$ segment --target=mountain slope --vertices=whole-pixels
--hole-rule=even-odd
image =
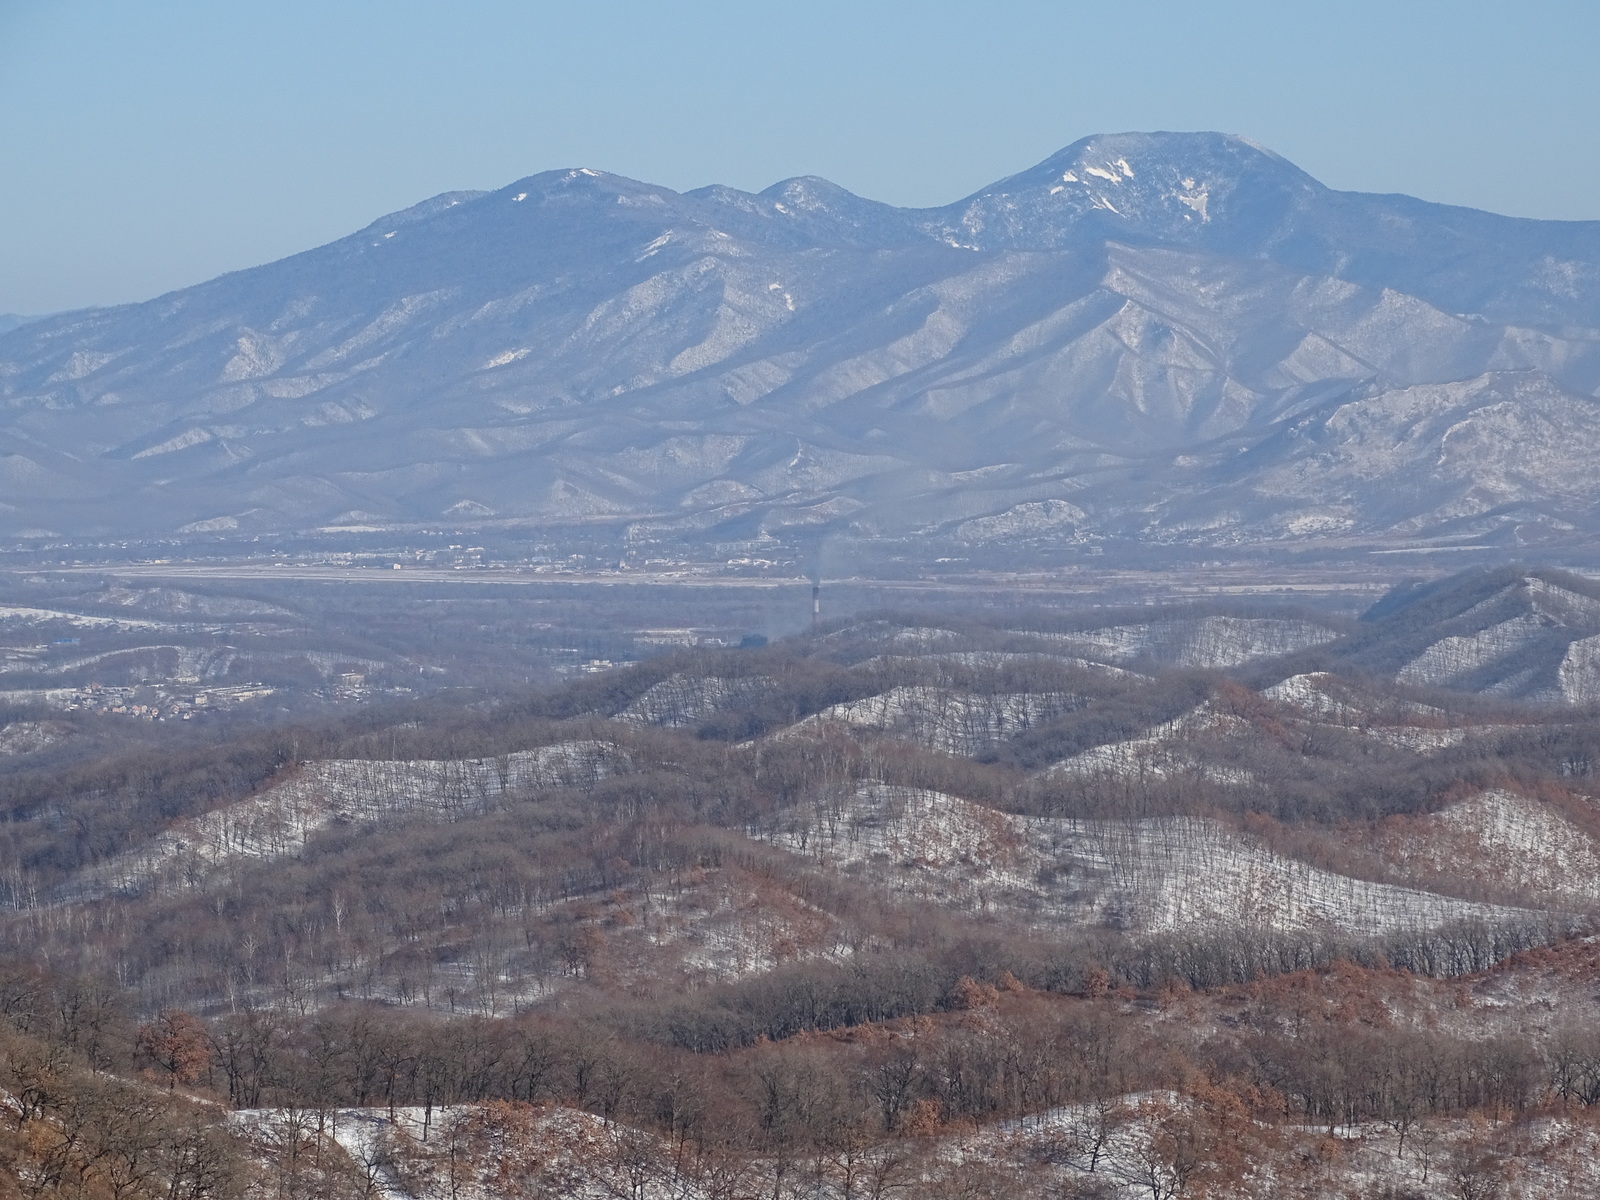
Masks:
[[[717,186],[682,194],[585,169],[538,174],[494,192],[442,195],[327,246],[136,305],[46,318],[0,336],[0,535],[85,537],[245,534],[336,527],[594,523],[626,531],[630,545],[813,541],[828,532],[889,544],[915,535],[914,549],[1161,544],[1222,547],[1319,538],[1361,545],[1586,538],[1600,490],[1580,450],[1600,429],[1600,223],[1529,222],[1398,198],[1334,192],[1248,141],[1211,134],[1134,134],[1086,139],[1031,169],[940,210],[902,210],[861,199],[819,179],[792,179],[756,195]]]
[[[1365,670],[1392,674],[1400,683],[1443,687],[1546,702],[1590,704],[1600,699],[1600,589],[1593,581],[1561,571],[1512,568],[1463,572],[1427,585],[1399,585],[1363,618],[1367,627],[1333,648],[1336,658]]]

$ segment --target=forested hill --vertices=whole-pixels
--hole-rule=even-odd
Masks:
[[[1398,588],[1358,620],[1313,609],[1231,605],[842,619],[763,647],[679,651],[540,691],[453,694],[282,725],[105,734],[94,717],[13,712],[6,728],[50,725],[51,741],[12,739],[0,773],[0,1168],[44,1196],[799,1196],[1171,1196],[1339,1195],[1374,1179],[1393,1189],[1532,1181],[1535,1195],[1592,1193],[1600,1100],[1600,1030],[1591,1013],[1600,882],[1600,717],[1591,698],[1502,687],[1489,657],[1451,689],[1409,667],[1538,626],[1556,682],[1590,633],[1592,585],[1561,572],[1517,569]]]

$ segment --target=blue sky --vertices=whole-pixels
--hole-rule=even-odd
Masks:
[[[755,190],[794,174],[818,174],[873,198],[901,204],[945,204],[1091,133],[1131,129],[1218,129],[1250,135],[1337,188],[1397,192],[1536,218],[1600,219],[1600,92],[1591,58],[1600,44],[1600,4],[1535,0],[1514,4],[1418,1],[1139,3],[800,3],[592,0],[588,3],[245,0],[0,0],[0,312],[36,312],[135,300],[325,242],[438,191],[498,186],[540,170],[587,164],[682,189],[717,181]]]

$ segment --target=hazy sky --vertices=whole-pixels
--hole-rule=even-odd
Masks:
[[[821,174],[863,195],[903,205],[948,203],[1089,133],[1137,129],[1216,129],[1250,135],[1337,188],[1395,192],[1537,218],[1600,219],[1600,5],[1591,0],[1319,2],[949,3],[568,0],[564,3],[250,0],[0,0],[0,312],[35,312],[135,300],[319,244],[442,190],[496,187],[541,170],[586,164],[681,189],[718,181],[753,190],[794,174]]]

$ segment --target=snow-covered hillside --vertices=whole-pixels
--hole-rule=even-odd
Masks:
[[[1394,822],[1377,837],[1377,852],[1410,877],[1445,880],[1478,876],[1494,888],[1556,906],[1585,911],[1600,905],[1600,845],[1593,834],[1575,824],[1571,816],[1549,802],[1501,789],[1490,789],[1452,803],[1438,813],[1407,822]]]
[[[1600,656],[1600,587],[1580,576],[1547,570],[1533,572],[1511,569],[1464,573],[1427,586],[1399,590],[1401,594],[1381,603],[1369,630],[1350,639],[1340,652],[1362,668],[1392,671],[1399,683],[1441,687],[1544,702],[1584,704],[1600,699]]]
[[[805,734],[823,725],[839,724],[861,732],[880,732],[912,740],[942,752],[970,756],[993,744],[1015,736],[1078,706],[1083,698],[1067,693],[975,694],[942,687],[902,686],[865,699],[834,705],[792,727],[794,734]]]
[[[1249,723],[1236,715],[1222,711],[1209,700],[1171,720],[1157,725],[1137,737],[1098,745],[1062,760],[1042,772],[1047,779],[1080,776],[1140,779],[1165,778],[1180,772],[1192,773],[1221,783],[1239,785],[1250,781],[1241,771],[1205,762],[1198,739],[1234,739],[1246,737],[1252,732]]]
[[[158,876],[181,884],[232,858],[277,858],[297,851],[313,833],[337,823],[373,822],[412,811],[448,815],[481,812],[503,794],[548,788],[589,786],[628,762],[624,752],[602,741],[571,741],[484,759],[438,760],[325,760],[298,764],[252,796],[176,825],[149,844],[82,874],[65,892],[75,898],[115,891],[136,890]]]
[[[692,727],[724,707],[755,695],[771,682],[755,677],[733,678],[692,675],[678,673],[650,687],[614,715],[614,719],[628,723],[655,725],[670,728]]]
[[[1261,658],[1281,656],[1335,640],[1339,634],[1327,626],[1309,620],[1235,617],[1213,615],[1093,629],[1079,633],[1030,636],[1045,638],[1088,656],[1119,663],[1146,659],[1169,666],[1227,669]]]
[[[1427,704],[1361,693],[1331,673],[1321,672],[1293,676],[1263,690],[1262,695],[1310,721],[1328,723],[1396,748],[1426,754],[1516,730],[1516,725],[1467,721]]]
[[[1531,913],[1340,875],[1276,853],[1260,842],[1210,819],[1172,818],[1131,821],[1086,821],[1014,817],[940,792],[869,784],[841,802],[791,814],[772,840],[824,867],[882,883],[891,889],[968,911],[1020,915],[1036,923],[1105,922],[1140,933],[1202,928],[1289,931],[1321,930],[1358,935],[1383,935],[1474,920],[1492,923]]]

